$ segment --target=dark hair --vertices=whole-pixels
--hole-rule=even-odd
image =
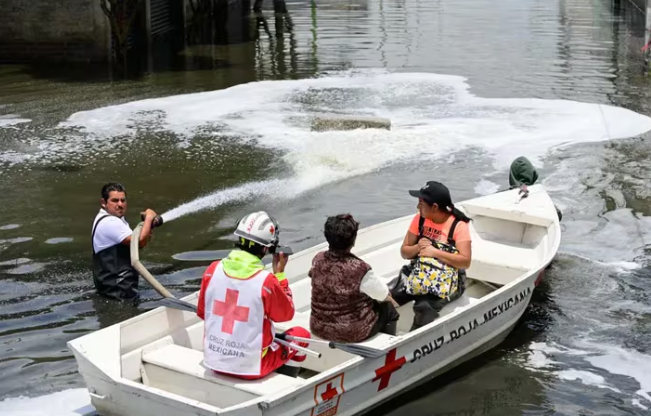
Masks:
[[[244,251],[261,258],[263,257],[265,253],[264,251],[266,247],[262,245],[246,239],[240,236],[235,244],[235,246]]]
[[[102,200],[103,199],[108,202],[110,192],[114,191],[121,192],[125,193],[125,197],[126,195],[126,190],[125,188],[122,184],[114,182],[113,182],[105,184],[102,188],[101,193]]]
[[[353,246],[357,235],[359,224],[350,214],[339,214],[339,215],[328,217],[325,223],[324,230],[324,234],[329,246],[330,250],[335,251],[343,251]]]
[[[442,210],[445,209],[461,221],[468,223],[472,219],[455,207],[451,200],[451,197],[449,192],[437,194],[437,198],[423,198],[423,200],[430,206],[437,204],[438,208]]]

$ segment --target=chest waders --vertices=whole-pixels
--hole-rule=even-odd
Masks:
[[[92,261],[93,265],[93,281],[98,294],[110,298],[118,300],[134,300],[139,297],[138,290],[139,276],[131,264],[130,250],[129,246],[120,243],[96,253],[94,249],[93,241],[97,227],[101,221],[111,215],[106,215],[99,218],[92,232],[91,243],[93,251]]]

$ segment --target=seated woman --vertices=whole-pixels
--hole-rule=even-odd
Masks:
[[[342,214],[327,218],[324,231],[325,237],[329,245],[328,251],[318,253],[313,260],[309,275],[312,280],[310,328],[311,333],[327,341],[346,342],[360,342],[382,332],[395,336],[399,315],[394,306],[393,300],[389,295],[389,288],[373,272],[370,265],[350,252],[356,239],[359,224],[351,215]]]
[[[400,306],[414,299],[414,320],[411,330],[424,326],[438,317],[438,313],[445,304],[459,298],[465,289],[465,269],[469,267],[471,262],[471,239],[468,223],[470,219],[453,205],[448,188],[436,181],[430,181],[419,190],[410,190],[409,194],[419,199],[417,207],[419,211],[414,217],[404,239],[401,251],[402,258],[413,260],[410,265],[404,267],[397,285],[391,290],[391,295]]]

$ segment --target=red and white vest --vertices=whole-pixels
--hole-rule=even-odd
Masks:
[[[215,269],[205,294],[205,307],[204,364],[209,368],[216,371],[238,375],[259,375],[261,370],[261,361],[263,337],[264,307],[262,296],[262,287],[269,273],[263,270],[246,279],[229,277],[224,271],[222,262]]]

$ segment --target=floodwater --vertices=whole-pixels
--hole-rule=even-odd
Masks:
[[[372,411],[373,415],[645,415],[651,410],[651,159],[647,133],[651,128],[651,85],[642,63],[644,16],[625,0],[371,0],[288,1],[289,20],[276,20],[269,8],[251,22],[253,40],[229,46],[193,46],[182,53],[187,63],[200,58],[202,65],[155,72],[132,80],[110,80],[77,72],[53,71],[16,66],[0,66],[0,401],[1,414],[69,415],[89,402],[66,341],[155,307],[158,295],[143,282],[143,302],[136,306],[117,305],[95,297],[90,275],[90,230],[103,182],[119,180],[128,188],[130,225],[138,223],[138,213],[148,207],[169,216],[140,257],[176,296],[196,291],[208,258],[200,252],[229,249],[234,221],[249,211],[265,208],[280,220],[282,242],[297,251],[322,241],[321,227],[327,215],[349,211],[366,226],[414,212],[416,203],[406,192],[433,178],[448,184],[456,201],[506,187],[509,161],[524,153],[537,164],[544,185],[564,213],[561,251],[520,324],[502,345],[443,377],[423,385]],[[374,115],[392,119],[392,131],[310,132],[305,117],[318,111]]]

